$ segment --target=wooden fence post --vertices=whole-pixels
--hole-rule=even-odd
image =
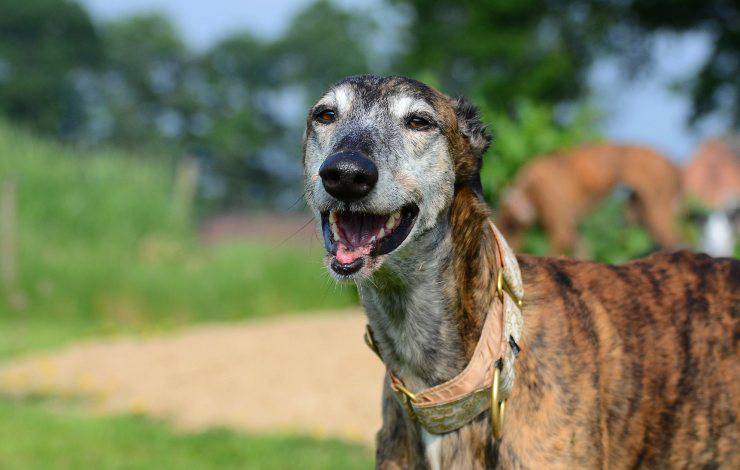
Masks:
[[[193,157],[188,156],[182,159],[177,166],[175,178],[173,200],[175,220],[179,223],[184,224],[188,223],[192,214],[192,209],[196,195],[199,176],[199,168],[197,160]]]
[[[14,288],[17,280],[17,254],[18,248],[17,243],[17,212],[16,208],[17,202],[17,186],[14,180],[6,180],[2,182],[0,189],[0,275],[3,286],[7,292],[11,292]]]

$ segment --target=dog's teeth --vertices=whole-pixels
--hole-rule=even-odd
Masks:
[[[337,218],[336,211],[331,211],[329,214],[329,223],[331,232],[333,237],[335,241],[339,240],[340,236],[339,235],[339,231],[337,222]]]
[[[378,238],[382,238],[384,237],[386,233],[384,229],[385,228],[381,228],[378,233],[377,236]]]
[[[338,225],[335,223],[337,222],[332,222],[331,221],[330,226],[334,240],[339,240],[339,232]]]
[[[388,219],[385,225],[386,230],[388,231],[392,231],[395,227],[397,225],[398,221],[400,218],[400,211],[393,213]]]

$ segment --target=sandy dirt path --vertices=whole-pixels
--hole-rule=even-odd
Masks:
[[[77,343],[60,350],[17,359],[0,367],[0,393],[22,396],[32,394],[86,398],[92,410],[104,413],[140,413],[172,422],[176,427],[194,430],[222,426],[253,432],[293,432],[321,437],[336,437],[369,444],[380,424],[380,400],[383,366],[361,341],[365,320],[360,311],[348,311],[286,317],[272,320],[196,326],[163,336],[140,338],[119,338]]]

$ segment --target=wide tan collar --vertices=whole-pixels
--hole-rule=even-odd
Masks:
[[[480,337],[470,361],[460,374],[441,384],[416,392],[409,391],[400,379],[388,370],[391,387],[408,412],[429,432],[435,434],[445,433],[462,427],[487,409],[491,409],[495,421],[499,416],[500,422],[494,422],[494,435],[503,422],[503,402],[509,394],[514,380],[513,363],[517,353],[508,346],[510,340],[519,344],[523,321],[521,311],[523,292],[521,276],[516,257],[494,224],[489,221],[494,237],[496,259],[497,283],[490,288],[497,290],[497,294],[486,316]],[[368,325],[364,341],[383,360]],[[500,383],[493,387],[494,376],[499,377]],[[496,403],[492,403],[493,395],[497,395]]]

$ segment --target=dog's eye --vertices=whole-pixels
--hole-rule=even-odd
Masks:
[[[325,124],[329,124],[335,121],[336,115],[335,111],[328,109],[318,110],[314,115],[314,120],[321,123]]]
[[[416,115],[411,115],[413,116],[408,117],[406,121],[406,126],[413,130],[426,130],[432,127],[432,123],[428,120],[420,116]]]

